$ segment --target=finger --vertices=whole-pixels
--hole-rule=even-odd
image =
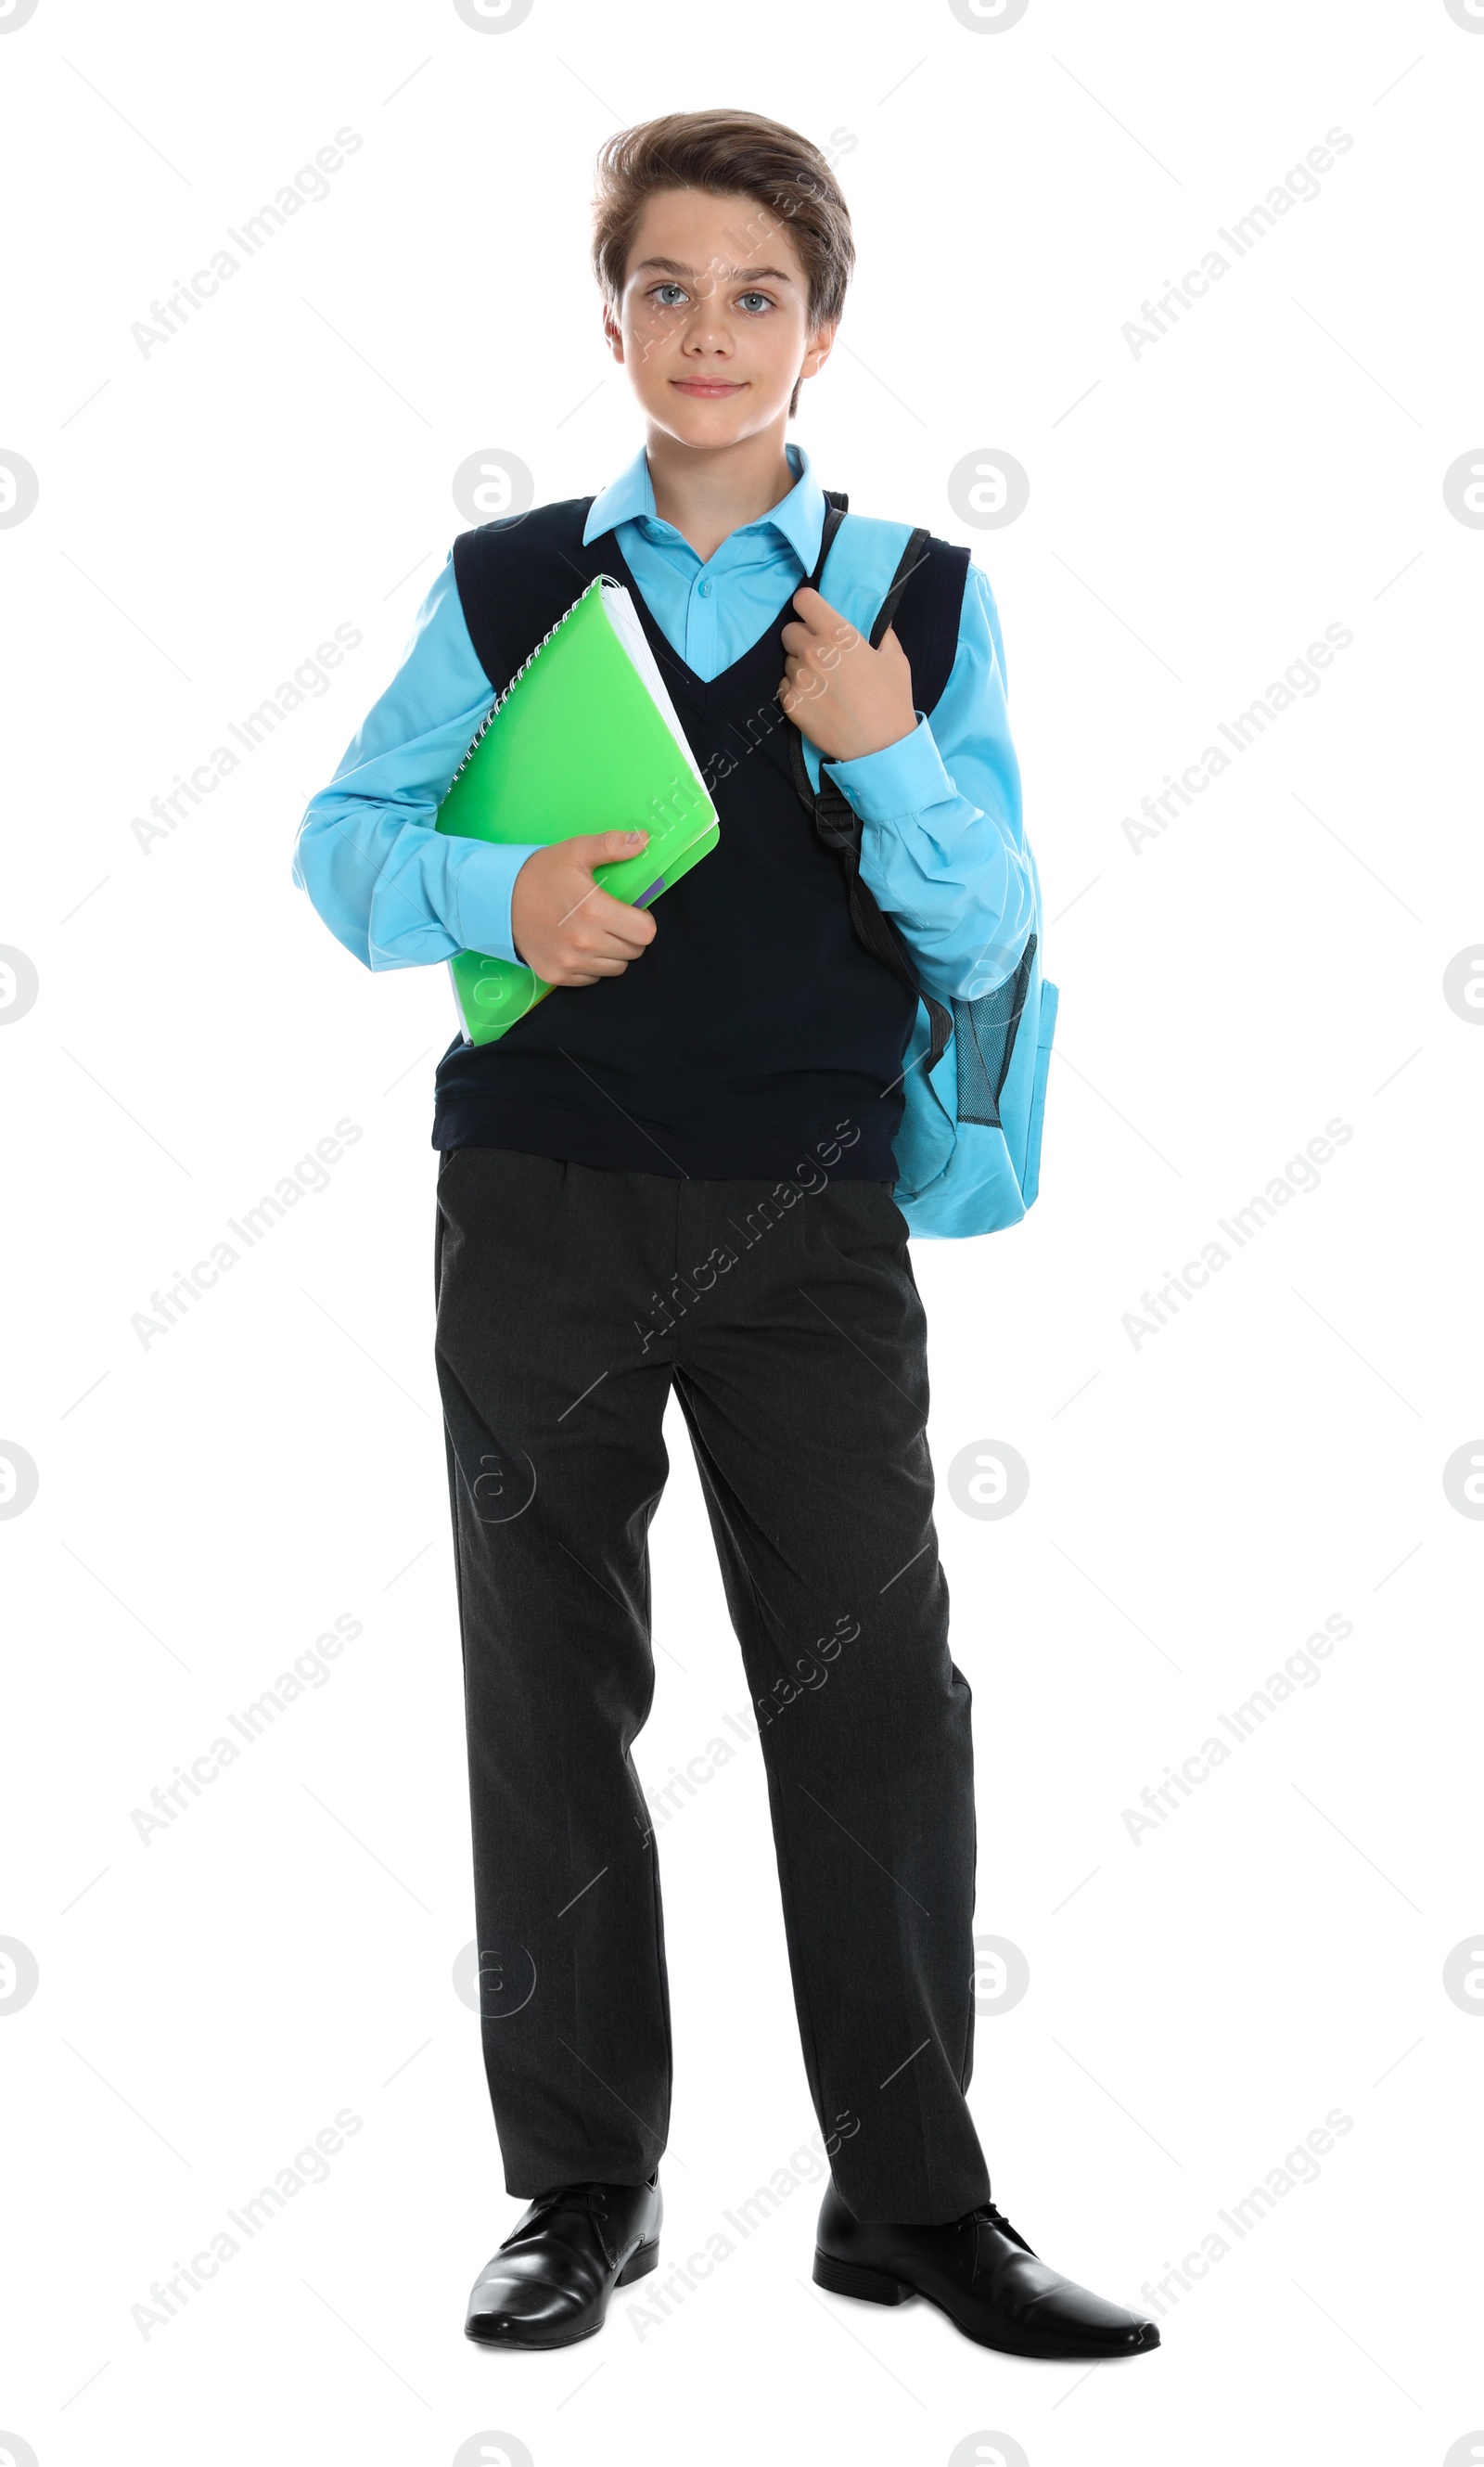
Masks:
[[[604,934],[599,936],[584,936],[577,939],[565,941],[560,947],[562,964],[572,970],[584,971],[599,966],[625,965],[642,956],[646,945],[618,937]]]
[[[837,636],[853,633],[855,629],[842,612],[833,606],[814,588],[805,584],[794,597],[794,604],[803,618],[815,631],[827,636]]]
[[[607,933],[584,938],[580,942],[570,947],[570,964],[584,968],[597,961],[627,962],[642,954],[647,945],[634,939]]]
[[[624,933],[639,945],[648,941],[656,929],[645,912],[616,898],[591,878],[585,862],[571,879],[580,887],[555,922],[558,928],[573,924],[574,933],[585,933],[594,929]]]
[[[644,947],[654,937],[658,927],[649,912],[615,897],[596,886],[593,896],[583,903],[579,932],[617,937],[632,947]]]
[[[565,845],[575,862],[588,870],[600,863],[617,861],[635,856],[647,843],[647,831],[612,829],[574,837]]]
[[[625,973],[629,962],[626,959],[610,959],[584,955],[580,964],[559,970],[548,982],[557,985],[587,985],[598,982],[600,978]]]
[[[791,652],[784,659],[784,679],[798,690],[815,693],[821,690],[827,668],[837,665],[834,659],[826,659],[827,645],[820,645],[808,653]]]
[[[786,648],[799,655],[832,646],[837,639],[854,631],[846,624],[837,629],[821,624],[818,626],[803,621],[797,621],[781,629],[780,640]]]

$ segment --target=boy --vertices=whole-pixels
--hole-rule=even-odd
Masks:
[[[473,2289],[467,2334],[504,2347],[555,2347],[599,2329],[612,2290],[657,2266],[671,2055],[657,1855],[630,1750],[652,1701],[646,1533],[666,1472],[661,1420],[672,1387],[687,1422],[761,1732],[805,2071],[833,2168],[820,2221],[814,2277],[834,2292],[889,2304],[920,2292],[981,2344],[1067,2361],[1155,2347],[1157,2327],[1057,2276],[997,2210],[970,2111],[975,1832],[969,1686],[952,1662],[932,1513],[925,1327],[894,1190],[905,1065],[919,1001],[969,1003],[1015,980],[1035,913],[992,596],[964,553],[933,539],[901,576],[903,526],[840,518],[785,433],[801,387],[828,359],[854,256],[845,203],[821,152],[793,131],[748,112],[675,113],[612,139],[600,156],[594,250],[608,343],[640,397],[647,446],[603,492],[464,533],[426,600],[403,666],[302,824],[294,871],[335,935],[371,968],[432,963],[464,947],[525,962],[556,989],[492,1046],[452,1045],[436,1075],[438,1336],[465,1679],[485,2064],[509,2190],[530,2206]],[[435,810],[490,702],[589,579],[603,570],[627,582],[720,815],[720,845],[649,913],[596,888],[592,869],[642,841],[607,831],[531,850],[436,834]],[[859,880],[818,828],[832,782],[859,818]],[[873,645],[866,631],[894,578],[896,618]]]

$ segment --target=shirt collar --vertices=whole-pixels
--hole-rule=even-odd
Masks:
[[[825,509],[823,488],[815,481],[809,457],[802,447],[789,441],[784,449],[797,483],[790,492],[756,522],[739,528],[742,532],[754,532],[771,525],[788,543],[806,575],[812,572],[819,555]],[[633,461],[593,501],[582,536],[584,546],[626,521],[646,517],[674,538],[681,535],[658,518],[646,450],[641,447]]]

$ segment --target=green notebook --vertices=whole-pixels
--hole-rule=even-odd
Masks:
[[[611,896],[646,906],[718,844],[718,820],[626,587],[599,574],[537,646],[489,711],[438,810],[437,829],[505,845],[544,844],[609,828],[643,828],[649,839],[639,856],[598,865],[594,878]],[[448,962],[463,1035],[475,1045],[497,1040],[552,988],[528,967],[478,953],[460,952]]]

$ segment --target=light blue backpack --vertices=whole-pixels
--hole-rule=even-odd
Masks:
[[[943,1005],[916,987],[908,953],[859,873],[860,822],[846,799],[806,758],[798,730],[789,731],[795,781],[822,839],[843,859],[854,928],[866,948],[919,992],[918,1011],[906,1054],[904,1117],[893,1147],[899,1176],[893,1195],[914,1235],[953,1239],[991,1233],[1021,1221],[1038,1194],[1043,1118],[1059,991],[1042,973],[1043,900],[1033,853],[1025,849],[1035,897],[1030,933],[1011,978],[988,996]],[[879,646],[911,577],[925,561],[931,534],[917,528],[908,536],[867,635]],[[880,534],[884,553],[900,541],[903,527],[855,516],[852,532]],[[821,563],[845,513],[844,495],[829,490]],[[865,631],[864,619],[847,605],[861,595],[859,582],[834,600]]]
[[[1044,1108],[1059,990],[1041,974],[1038,885],[1037,922],[1015,979],[989,996],[950,1005],[954,1028],[936,1066],[928,1070],[933,1023],[926,1002],[921,1002],[908,1054],[905,1114],[894,1146],[899,1178],[894,1196],[915,1236],[962,1237],[992,1232],[1021,1221],[1038,1194]]]

